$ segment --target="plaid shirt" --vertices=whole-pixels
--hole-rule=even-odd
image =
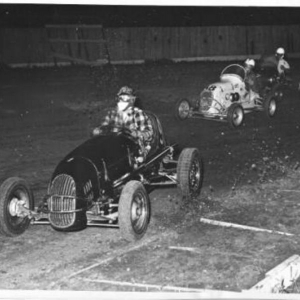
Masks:
[[[101,125],[102,126],[109,125],[116,126],[121,127],[119,126],[124,126],[130,129],[139,131],[143,138],[145,142],[151,142],[153,135],[153,128],[150,120],[148,116],[140,109],[136,107],[130,107],[124,112],[120,112],[115,108],[109,111],[107,115]]]

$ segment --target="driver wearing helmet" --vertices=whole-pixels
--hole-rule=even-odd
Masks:
[[[284,78],[286,74],[290,71],[290,66],[288,62],[284,59],[285,53],[285,49],[281,47],[279,47],[276,51],[274,55],[264,56],[263,55],[260,61],[260,63],[261,69],[266,70],[274,74],[274,73],[280,77],[280,78]]]
[[[278,73],[280,77],[284,77],[290,70],[290,66],[286,60],[284,58],[285,52],[284,48],[279,48],[276,50],[276,54],[275,54],[278,60],[277,69]]]
[[[246,88],[249,92],[250,100],[254,102],[258,99],[260,98],[259,93],[258,94],[259,89],[256,75],[254,71],[255,63],[254,59],[249,59],[249,58],[244,62],[244,66],[246,73],[245,82]]]
[[[93,130],[93,135],[95,136],[101,134],[101,126],[124,127],[130,130],[131,134],[134,138],[137,138],[140,146],[140,156],[136,158],[139,163],[144,161],[151,148],[150,144],[153,136],[153,128],[150,120],[148,116],[140,109],[134,106],[136,98],[135,94],[132,88],[125,86],[118,91],[116,99],[117,101],[117,106],[109,111],[101,125]]]

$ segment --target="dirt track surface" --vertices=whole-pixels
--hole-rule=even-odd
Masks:
[[[67,153],[88,137],[91,129],[98,121],[108,107],[113,105],[113,96],[121,85],[128,84],[137,89],[143,107],[153,111],[160,117],[169,143],[177,142],[182,147],[199,147],[205,166],[204,186],[198,201],[182,206],[176,189],[155,190],[151,195],[152,215],[150,227],[144,239],[135,244],[126,242],[115,228],[89,228],[83,231],[71,233],[56,232],[51,227],[41,225],[31,226],[25,234],[16,238],[0,237],[0,289],[44,289],[132,291],[150,290],[143,287],[122,286],[100,282],[102,280],[149,284],[161,286],[176,286],[199,289],[203,288],[236,291],[249,288],[263,278],[265,272],[299,250],[298,238],[249,232],[205,225],[199,221],[200,217],[213,218],[235,223],[297,233],[299,228],[298,205],[294,194],[284,194],[283,190],[299,190],[297,170],[291,174],[287,171],[295,169],[300,159],[300,117],[300,99],[296,88],[287,91],[284,101],[278,105],[278,114],[270,121],[261,113],[246,115],[245,123],[240,129],[232,130],[224,123],[192,119],[182,122],[174,119],[174,109],[177,99],[184,97],[194,99],[206,84],[216,81],[225,63],[192,63],[186,64],[150,64],[146,66],[117,67],[103,71],[98,69],[82,68],[15,70],[2,70],[0,89],[0,182],[11,176],[18,176],[27,180],[32,188],[37,202],[45,193],[50,176],[56,165]],[[173,248],[178,246],[193,248],[194,252]],[[295,71],[293,76],[295,83],[299,82],[300,73]],[[291,64],[299,71],[300,63],[296,61]]]

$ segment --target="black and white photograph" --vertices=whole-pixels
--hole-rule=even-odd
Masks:
[[[290,2],[217,3],[113,2],[38,1],[34,2],[0,1],[0,299],[106,299],[116,298],[141,299],[299,299],[300,288],[300,7]]]

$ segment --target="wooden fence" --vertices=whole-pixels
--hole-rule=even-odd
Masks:
[[[67,62],[82,63],[93,63],[105,60],[113,62],[120,61],[155,60],[205,57],[255,55],[266,53],[273,53],[276,47],[282,46],[290,53],[300,53],[300,25],[278,26],[224,26],[202,27],[159,27],[103,28],[99,25],[87,26],[70,25],[66,26],[52,25],[45,28],[0,28],[0,63],[11,64],[43,64]]]

